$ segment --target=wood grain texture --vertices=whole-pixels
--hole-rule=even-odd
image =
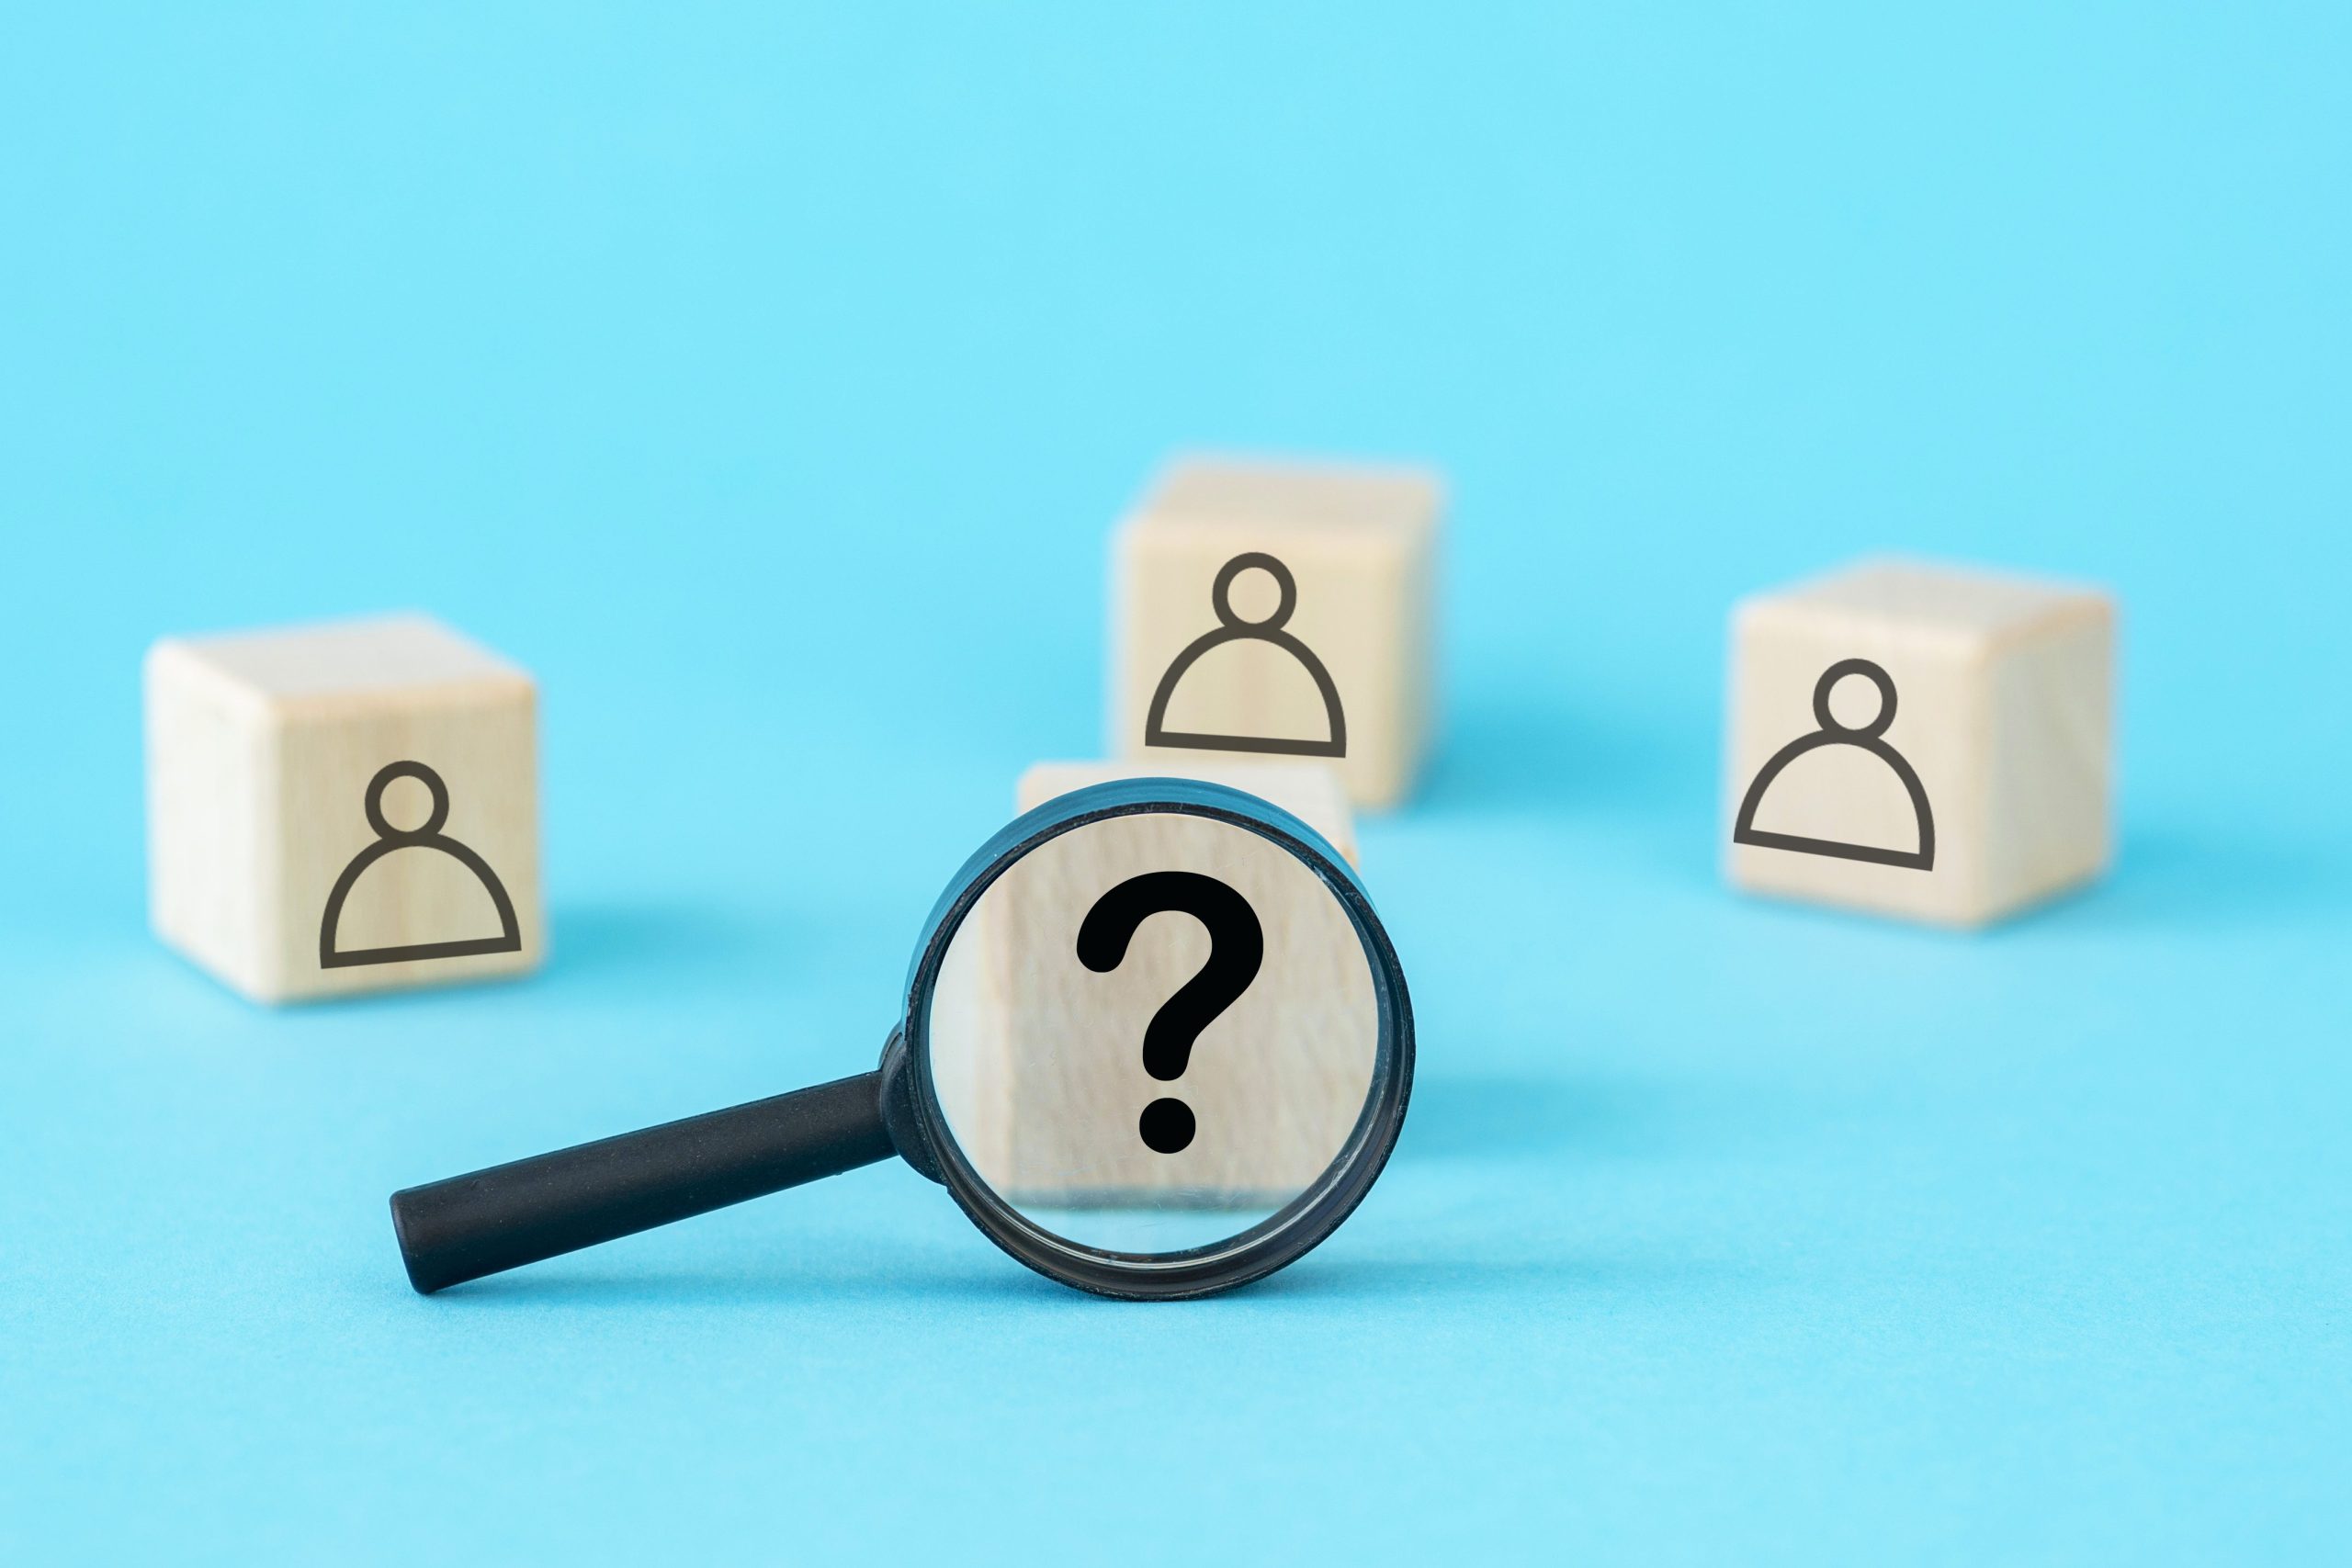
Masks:
[[[538,858],[535,687],[526,673],[424,616],[396,617],[157,643],[146,660],[151,921],[163,940],[248,996],[268,1001],[446,983],[529,970],[542,959],[546,942]],[[322,922],[337,879],[380,839],[365,814],[369,785],[381,769],[392,761],[421,761],[444,782],[449,810],[437,836],[469,848],[491,870],[514,914],[515,950],[332,967],[321,964]],[[351,884],[334,932],[341,953],[501,938],[503,917],[488,885],[455,855],[427,841],[401,843],[375,857]],[[383,789],[384,818],[399,833],[423,827],[431,806],[425,784],[401,777]]]
[[[1064,833],[1025,856],[983,896],[952,942],[929,1021],[933,1080],[959,1144],[984,1179],[1019,1202],[1057,1205],[1152,1203],[1245,1207],[1284,1201],[1322,1173],[1350,1135],[1370,1089],[1377,1048],[1377,1010],[1369,964],[1342,906],[1300,861],[1248,830],[1199,817],[1167,814],[1113,818]],[[1208,959],[1209,933],[1196,919],[1169,912],[1146,919],[1118,969],[1097,975],[1076,958],[1078,928],[1102,895],[1129,877],[1170,868],[1214,875],[1249,899],[1264,930],[1265,959],[1253,985],[1202,1032],[1182,1077],[1164,1083],[1145,1072],[1139,1049],[1148,1020]],[[1199,1132],[1191,1146],[1169,1156],[1146,1148],[1136,1128],[1144,1105],[1164,1095],[1182,1099],[1195,1112]]]
[[[1744,889],[1962,927],[1992,921],[2097,875],[2109,860],[2114,607],[2098,591],[2015,576],[1885,559],[1747,601],[1733,615],[1725,789],[1727,824],[1735,824],[1757,776],[1789,745],[1821,729],[1814,710],[1816,683],[1834,664],[1860,658],[1881,667],[1896,690],[1895,713],[1882,738],[1915,772],[1932,820],[1933,862],[1924,868],[1736,841],[1725,827],[1727,875]],[[1841,739],[1795,756],[1758,795],[1754,826],[1765,831],[1901,854],[1920,844],[1918,816],[1896,773],[1870,750]],[[1868,728],[1880,705],[1866,677],[1848,676],[1833,688],[1831,713],[1845,731]]]
[[[1362,807],[1393,807],[1411,791],[1434,728],[1434,584],[1442,497],[1434,475],[1410,468],[1200,459],[1174,463],[1119,529],[1114,543],[1112,750],[1128,759],[1216,760],[1258,754],[1242,748],[1148,744],[1148,722],[1165,675],[1203,637],[1220,631],[1215,590],[1220,570],[1238,556],[1261,552],[1281,560],[1295,582],[1295,605],[1280,627],[1314,653],[1329,677],[1342,716],[1344,736],[1334,738],[1327,704],[1312,675],[1291,652],[1260,637],[1229,638],[1200,653],[1171,687],[1163,715],[1170,732],[1307,746],[1342,739],[1345,752],[1331,761],[1352,799]],[[1228,604],[1240,621],[1261,623],[1274,614],[1279,593],[1268,573],[1252,570],[1234,581]]]

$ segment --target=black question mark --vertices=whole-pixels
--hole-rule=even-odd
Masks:
[[[1249,901],[1221,880],[1192,872],[1162,871],[1136,875],[1105,892],[1088,912],[1078,933],[1076,950],[1080,962],[1092,972],[1107,974],[1120,967],[1134,933],[1148,917],[1160,912],[1183,912],[1196,918],[1209,932],[1212,952],[1201,970],[1158,1010],[1145,1032],[1142,1064],[1153,1078],[1169,1082],[1182,1077],[1198,1035],[1249,988],[1261,965],[1264,945],[1261,924]],[[1149,1102],[1141,1114],[1138,1130],[1145,1144],[1156,1152],[1171,1155],[1188,1146],[1196,1133],[1193,1112],[1182,1100],[1164,1097]]]

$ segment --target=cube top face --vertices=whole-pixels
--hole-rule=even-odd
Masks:
[[[147,661],[151,906],[154,926],[167,942],[255,999],[272,1000],[438,984],[526,970],[538,963],[546,943],[538,865],[535,687],[526,673],[424,617],[401,618],[158,643]]]
[[[1741,604],[1735,617],[1726,793],[1728,874],[1742,888],[1952,925],[1980,925],[2091,876],[2107,860],[2113,614],[2107,598],[2080,589],[1905,563],[1873,564]]]
[[[1408,468],[1213,460],[1179,463],[1167,471],[1117,533],[1111,750],[1136,761],[1162,761],[1172,770],[1261,756],[1328,761],[1357,805],[1391,806],[1411,788],[1432,723],[1433,579],[1442,493],[1432,476]]]
[[[1016,810],[1025,812],[1060,795],[1100,783],[1159,776],[1173,776],[1225,784],[1260,797],[1292,814],[1325,838],[1351,865],[1359,863],[1351,814],[1345,792],[1330,767],[1313,761],[1262,761],[1171,766],[1140,762],[1091,761],[1042,761],[1024,771],[1016,786]]]
[[[1860,636],[1984,652],[2007,641],[2031,637],[2071,617],[2111,618],[2111,601],[2096,590],[2025,577],[1895,558],[1867,560],[1838,572],[1751,599],[1741,606],[1741,620],[1764,625],[1783,622],[1848,626]]]
[[[311,700],[343,706],[463,687],[503,691],[530,686],[528,674],[429,616],[402,615],[344,622],[190,638],[165,639],[153,653],[273,708],[288,709]]]

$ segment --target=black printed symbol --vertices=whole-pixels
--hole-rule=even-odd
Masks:
[[[1305,643],[1284,629],[1296,604],[1296,584],[1287,567],[1270,554],[1250,551],[1231,558],[1218,572],[1212,589],[1213,608],[1221,626],[1193,641],[1178,655],[1159,683],[1147,716],[1145,745],[1310,756],[1342,757],[1346,754],[1345,721],[1340,696],[1327,668]],[[1180,679],[1204,653],[1224,643],[1246,640],[1264,641],[1293,655],[1315,682],[1325,710],[1329,739],[1299,739],[1227,736],[1168,730],[1165,724],[1168,706]],[[1265,571],[1275,581],[1280,595],[1274,611],[1261,621],[1246,621],[1232,608],[1232,582],[1243,572],[1253,569]]]
[[[1813,710],[1822,728],[1788,744],[1769,760],[1747,789],[1733,832],[1734,842],[1920,870],[1931,870],[1936,848],[1932,812],[1921,781],[1905,758],[1883,738],[1893,720],[1896,705],[1895,687],[1884,669],[1869,660],[1856,658],[1832,664],[1818,680],[1813,696]],[[1917,826],[1917,851],[1905,852],[1756,829],[1754,822],[1767,789],[1788,764],[1809,750],[1831,745],[1853,745],[1885,761],[1902,783],[1913,807]],[[1864,676],[1877,686],[1880,708],[1871,722],[1857,728],[1839,724],[1831,713],[1830,695],[1838,680],[1850,673]]]
[[[1192,914],[1207,930],[1211,943],[1209,957],[1196,974],[1161,1005],[1146,1028],[1142,1047],[1142,1065],[1152,1078],[1170,1083],[1185,1074],[1198,1036],[1251,986],[1263,960],[1264,942],[1261,924],[1250,901],[1226,883],[1208,875],[1181,870],[1142,874],[1114,886],[1096,901],[1081,922],[1076,943],[1077,955],[1088,969],[1104,975],[1119,968],[1131,940],[1146,919],[1161,911]],[[1160,1097],[1144,1107],[1137,1128],[1145,1145],[1162,1155],[1180,1152],[1193,1142],[1196,1128],[1193,1111],[1182,1100]]]
[[[320,962],[322,969],[520,951],[521,942],[515,910],[499,878],[476,851],[439,831],[448,818],[449,801],[446,784],[435,772],[420,761],[401,760],[381,768],[368,785],[364,805],[367,820],[379,837],[347,864],[327,897],[320,932]],[[435,851],[453,856],[474,874],[491,897],[501,920],[500,936],[345,951],[337,948],[336,934],[345,902],[359,878],[374,863],[395,851],[411,848]],[[382,813],[383,795],[389,784],[403,776],[423,782],[430,795],[430,814],[422,827],[408,830],[394,829]]]

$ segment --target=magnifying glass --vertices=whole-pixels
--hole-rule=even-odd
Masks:
[[[394,1193],[391,1216],[411,1283],[426,1293],[898,1156],[947,1190],[978,1228],[1013,1258],[1062,1283],[1116,1298],[1169,1299],[1204,1295],[1267,1276],[1320,1244],[1363,1199],[1395,1145],[1409,1095],[1415,1042],[1408,991],[1395,952],[1360,882],[1329,844],[1300,820],[1257,796],[1202,781],[1148,779],[1097,784],[1057,798],[1007,825],[963,865],[933,908],[910,966],[903,1012],[874,1072]]]

